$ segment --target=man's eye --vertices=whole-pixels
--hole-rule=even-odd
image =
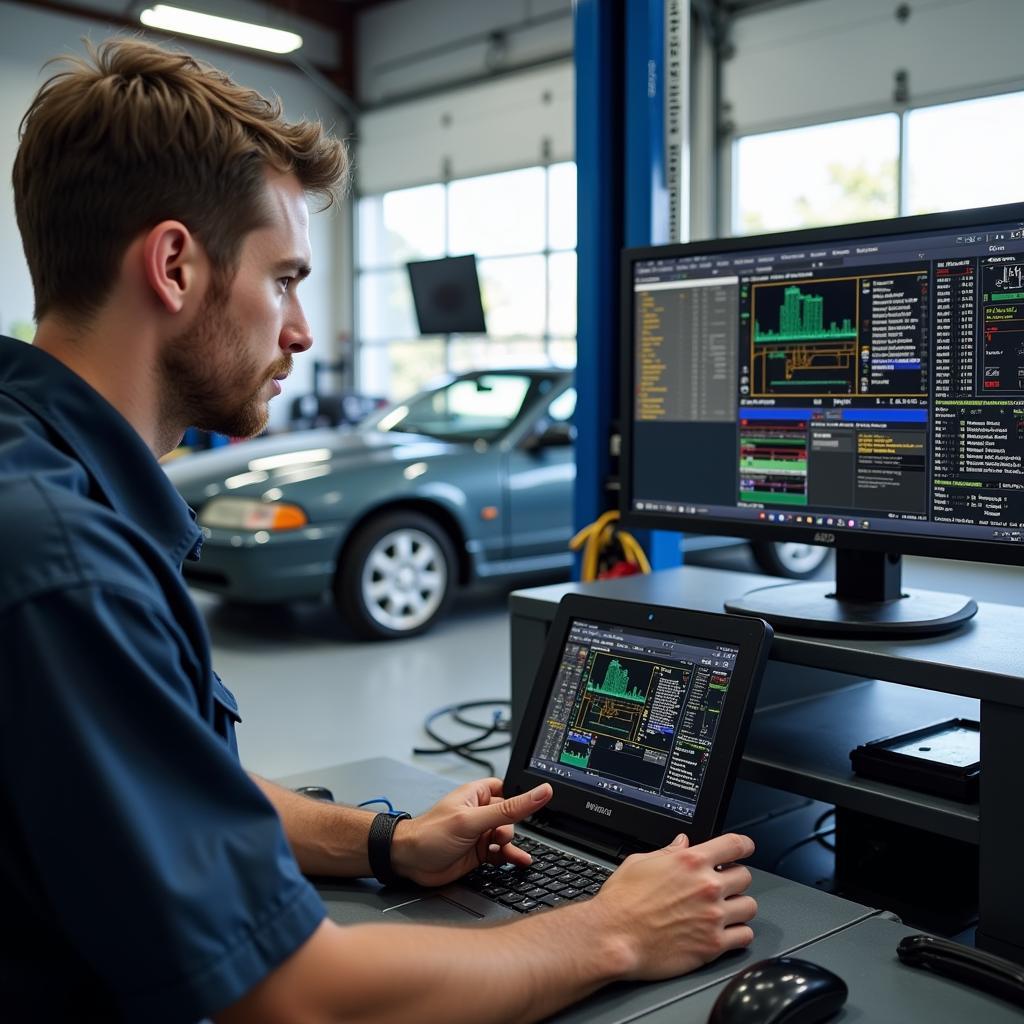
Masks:
[[[283,277],[278,279],[284,291],[288,291],[291,284],[295,279],[292,277]]]

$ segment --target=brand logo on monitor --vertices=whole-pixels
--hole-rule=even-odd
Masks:
[[[612,809],[602,806],[588,800],[585,805],[587,809],[606,816],[611,816],[612,812]]]
[[[819,531],[814,534],[814,543],[819,544],[834,544],[836,539],[835,534],[830,532],[825,532]]]

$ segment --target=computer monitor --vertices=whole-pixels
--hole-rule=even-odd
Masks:
[[[460,333],[486,333],[486,328],[475,256],[471,254],[433,260],[408,262],[407,266],[420,335]]]
[[[837,553],[837,581],[765,587],[727,603],[727,610],[761,615],[779,629],[822,634],[928,634],[955,628],[977,612],[968,596],[905,590],[900,583],[902,553],[1024,565],[1024,204],[778,234],[625,250],[622,263],[623,361],[621,491],[624,520],[633,526],[830,545]]]

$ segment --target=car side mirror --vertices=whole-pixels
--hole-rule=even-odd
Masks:
[[[576,437],[576,429],[571,423],[564,421],[549,422],[544,429],[530,437],[525,447],[529,450],[535,450],[548,447],[562,447],[574,445]]]

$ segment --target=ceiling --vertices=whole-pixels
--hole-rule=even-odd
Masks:
[[[355,19],[360,12],[396,0],[262,0],[262,6],[274,8],[288,14],[301,18],[335,34],[338,45],[332,49],[339,55],[333,66],[319,62],[316,69],[350,97],[355,92]],[[128,28],[139,28],[133,13],[134,4],[127,0],[33,0],[31,5],[74,16],[92,18]],[[287,57],[251,52],[252,57],[276,63],[291,63]],[[208,46],[234,51],[229,45],[203,41]],[[203,9],[207,4],[183,2],[179,5]]]

